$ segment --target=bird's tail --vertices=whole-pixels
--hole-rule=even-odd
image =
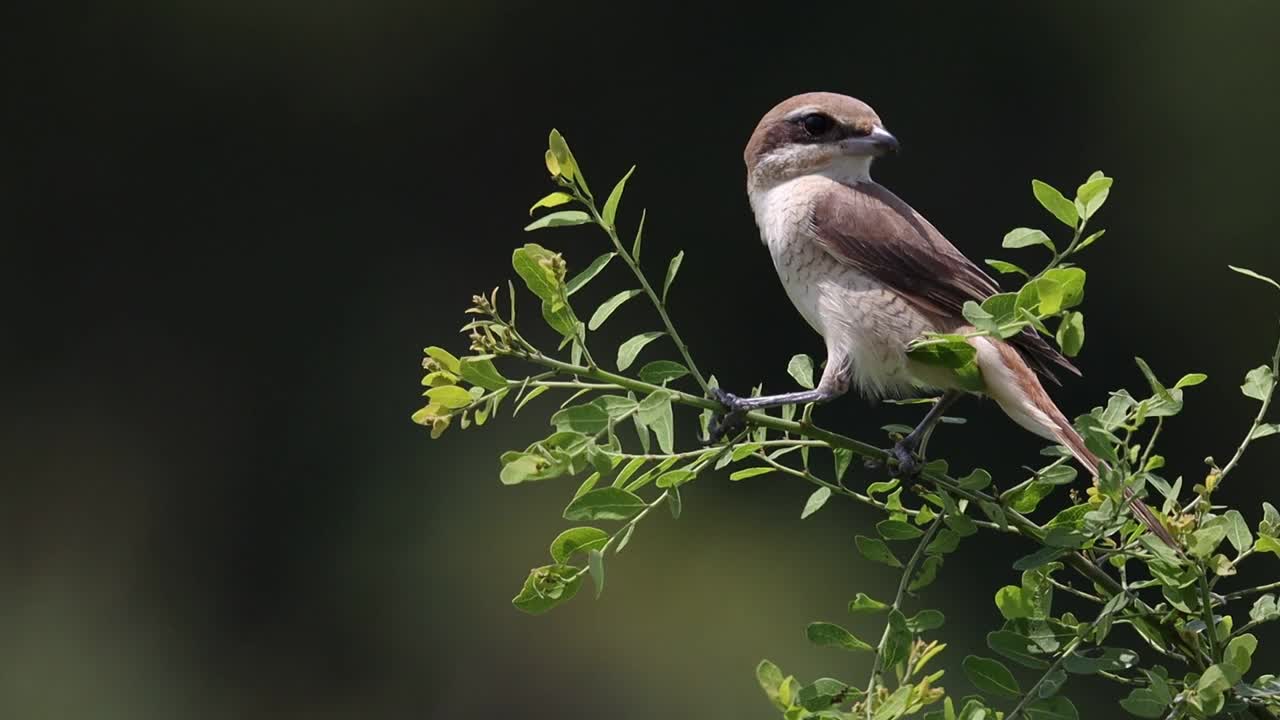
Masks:
[[[1034,433],[1065,446],[1079,463],[1096,479],[1106,467],[1105,463],[1090,450],[1083,439],[1045,391],[1038,378],[1014,348],[1000,341],[987,338],[975,338],[973,342],[978,352],[978,360],[989,395],[1015,422]],[[1137,519],[1172,548],[1176,549],[1180,546],[1151,508],[1126,488],[1125,497]]]

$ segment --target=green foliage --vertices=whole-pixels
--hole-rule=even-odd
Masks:
[[[532,205],[529,231],[588,225],[607,237],[610,246],[569,279],[565,257],[538,244],[525,244],[512,254],[512,270],[540,306],[542,323],[516,320],[516,283],[508,282],[509,310],[499,309],[498,290],[474,297],[466,326],[472,354],[460,357],[436,345],[424,350],[423,406],[411,416],[433,436],[488,423],[512,395],[513,414],[543,395],[562,395],[559,406],[540,401],[551,432],[522,449],[501,453],[499,479],[504,485],[572,478],[564,519],[574,524],[550,542],[550,564],[532,569],[512,602],[522,612],[541,614],[573,598],[589,575],[598,597],[605,589],[606,564],[627,546],[639,524],[659,505],[679,519],[685,506],[681,493],[710,477],[801,480],[814,487],[798,513],[805,519],[837,500],[873,506],[883,517],[851,543],[873,571],[897,574],[897,592],[880,600],[859,591],[847,607],[861,624],[876,623],[879,640],[863,639],[836,622],[812,622],[804,633],[817,646],[868,654],[872,673],[856,684],[829,677],[805,683],[766,660],[756,668],[757,682],[784,719],[1074,720],[1079,713],[1064,691],[1072,677],[1089,675],[1122,684],[1117,712],[1147,718],[1272,717],[1280,710],[1280,678],[1253,668],[1259,642],[1253,628],[1280,620],[1279,583],[1241,581],[1253,558],[1280,552],[1280,512],[1265,502],[1260,513],[1224,507],[1214,495],[1253,443],[1280,433],[1280,423],[1267,421],[1280,367],[1280,351],[1244,376],[1241,391],[1258,409],[1228,463],[1207,459],[1203,478],[1165,477],[1166,467],[1186,465],[1155,451],[1164,424],[1184,411],[1186,390],[1205,383],[1206,375],[1189,372],[1170,385],[1139,357],[1142,390],[1120,389],[1074,423],[1089,447],[1108,464],[1081,494],[1064,448],[1046,448],[1047,463],[1020,478],[995,478],[981,467],[955,478],[942,460],[928,463],[917,478],[872,479],[852,470],[855,458],[885,466],[886,450],[815,427],[810,406],[746,414],[745,425],[719,445],[704,445],[716,379],[703,376],[671,318],[668,300],[686,256],[679,250],[670,260],[657,290],[639,264],[645,214],[642,209],[630,249],[622,244],[617,215],[635,167],[622,176],[600,208],[564,137],[552,130],[543,159],[556,189]],[[973,341],[1033,332],[1052,340],[1070,357],[1083,349],[1086,273],[1074,260],[1104,234],[1085,230],[1109,198],[1113,179],[1095,172],[1069,198],[1045,182],[1032,181],[1033,196],[1052,218],[1071,229],[1067,238],[1033,227],[1007,233],[1002,247],[1050,254],[1038,272],[1005,260],[987,260],[994,270],[1023,280],[1021,287],[963,306],[967,325],[950,334],[924,336],[910,346],[911,358],[950,371],[964,388],[983,389]],[[932,636],[945,628],[943,613],[921,605],[962,542],[1019,542],[1026,548],[987,614],[990,656],[968,655],[961,664],[968,687],[956,695],[937,684],[944,674],[928,666],[947,646]],[[595,333],[623,304],[644,296],[659,328],[633,335],[616,347],[616,373],[594,361]],[[605,292],[584,324],[569,301],[584,305],[592,282],[619,270],[617,258],[631,275]],[[1147,497],[1173,546],[1134,519],[1133,497]],[[815,387],[814,361],[796,354],[785,369],[801,388]],[[1054,604],[1064,593],[1091,609],[1084,620]],[[1234,266],[1235,271],[1280,289],[1274,279]],[[831,453],[831,466],[811,462],[814,450]],[[642,354],[657,355],[633,371]]]

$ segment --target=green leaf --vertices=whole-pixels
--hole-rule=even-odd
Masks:
[[[600,432],[608,426],[609,414],[605,409],[595,404],[586,404],[565,408],[553,414],[549,422],[559,431],[572,431],[590,435]]]
[[[1043,245],[1052,250],[1056,249],[1054,243],[1043,231],[1036,229],[1021,227],[1010,231],[1003,237],[1002,248],[1021,248],[1036,245]]]
[[[896,690],[877,707],[871,720],[896,720],[903,715],[910,703],[914,688],[910,686],[903,686]]]
[[[1188,545],[1189,550],[1195,557],[1206,558],[1212,554],[1227,535],[1227,526],[1219,524],[1214,526],[1202,528],[1193,532]]]
[[[1280,557],[1280,540],[1274,537],[1266,536],[1261,536],[1256,541],[1254,545],[1255,552],[1271,552]]]
[[[765,466],[754,467],[736,471],[730,474],[729,481],[738,481],[774,472],[774,468]]]
[[[1092,178],[1078,188],[1076,198],[1078,203],[1077,210],[1083,209],[1081,216],[1088,220],[1102,207],[1108,196],[1114,179],[1103,176]]]
[[[623,343],[618,349],[617,360],[618,371],[625,371],[634,361],[642,349],[650,342],[665,334],[661,331],[651,331],[636,335]]]
[[[970,655],[963,660],[962,666],[970,682],[981,691],[990,694],[1016,698],[1021,696],[1020,686],[1006,666],[994,659]]]
[[[529,214],[532,215],[535,210],[539,208],[548,208],[558,206],[572,201],[575,198],[567,193],[556,191],[545,196],[530,207]]]
[[[928,586],[936,579],[937,573],[943,562],[942,555],[932,554],[927,556],[921,564],[918,572],[907,587],[909,591],[914,592]]]
[[[859,614],[857,613],[880,612],[890,609],[890,605],[872,598],[861,592],[856,595],[854,600],[849,603],[848,609],[850,613]]]
[[[1249,615],[1251,621],[1260,623],[1272,621],[1280,618],[1280,605],[1278,605],[1276,596],[1272,594],[1265,594],[1257,599],[1251,609]]]
[[[962,316],[971,323],[976,329],[994,334],[998,332],[999,328],[999,324],[996,320],[995,316],[986,310],[981,305],[971,300],[965,302],[962,308]]]
[[[1031,554],[1023,557],[1013,563],[1013,568],[1020,571],[1031,570],[1041,567],[1067,554],[1067,550],[1063,548],[1053,547],[1044,547]]]
[[[1280,283],[1273,279],[1246,268],[1228,265],[1229,269],[1241,274],[1267,283],[1280,290]]]
[[[1204,382],[1208,376],[1203,373],[1188,373],[1178,380],[1174,387],[1177,389],[1198,385]]]
[[[588,570],[595,586],[595,593],[597,600],[603,592],[605,579],[604,570],[603,553],[598,549],[592,548],[588,553]]]
[[[642,239],[643,231],[647,214],[647,209],[642,209],[642,212],[633,243],[631,255],[634,261],[639,262],[642,243]]]
[[[1029,273],[1020,267],[1012,263],[1006,261],[995,259],[987,259],[983,261],[998,272],[1004,274],[1020,274],[1029,278]]]
[[[592,222],[591,216],[585,212],[577,210],[556,211],[542,216],[525,226],[524,231],[531,231],[551,227],[571,226],[585,224]]]
[[[460,373],[459,366],[459,360],[445,349],[435,346],[425,348],[424,353],[436,361],[442,367],[447,371],[456,375]]]
[[[1274,423],[1261,423],[1250,433],[1250,439],[1256,439],[1269,436],[1280,433],[1280,424]]]
[[[896,558],[885,542],[879,539],[858,535],[855,539],[855,543],[859,552],[868,559],[897,569],[903,567],[902,563]]]
[[[1035,609],[1024,595],[1022,588],[1016,586],[1008,585],[999,589],[995,596],[995,602],[1002,616],[1007,620],[1013,620],[1032,617]]]
[[[1077,246],[1075,252],[1081,251],[1095,242],[1105,234],[1106,230],[1098,230],[1084,238]]]
[[[667,298],[668,292],[679,271],[684,255],[684,251],[680,251],[670,260],[663,283],[662,300],[664,304]]]
[[[986,638],[988,647],[1002,656],[1023,666],[1033,669],[1044,669],[1049,667],[1049,663],[1034,654],[1042,651],[1034,641],[1027,637],[1011,630],[1000,630],[988,634]]]
[[[681,469],[668,472],[658,477],[655,483],[658,488],[674,488],[687,482],[696,476],[696,472],[686,469]]]
[[[689,374],[689,370],[680,363],[668,360],[657,360],[645,364],[638,373],[641,380],[648,383],[659,385],[682,377]]]
[[[640,426],[648,428],[656,435],[660,447],[664,453],[672,453],[674,448],[674,426],[670,392],[663,390],[653,392],[640,402],[635,417],[636,421]]]
[[[779,691],[784,679],[782,672],[777,665],[766,659],[761,661],[756,668],[756,678],[761,688],[769,699],[773,703],[781,709],[785,709],[785,705],[779,701]]]
[[[815,622],[808,625],[806,629],[806,635],[809,641],[818,647],[835,648],[856,651],[874,651],[872,646],[856,637],[846,629],[836,624],[824,622]]]
[[[815,387],[814,378],[814,368],[812,358],[805,354],[796,354],[790,360],[787,367],[788,374],[802,387],[808,389],[812,389]]]
[[[906,522],[897,520],[884,520],[877,523],[876,528],[878,533],[887,540],[907,540],[917,538],[923,535],[924,531],[917,527]]]
[[[562,532],[552,542],[550,548],[550,555],[556,564],[565,564],[573,554],[603,547],[609,539],[609,533],[593,527],[575,527]]]
[[[1126,670],[1137,665],[1139,658],[1134,651],[1122,648],[1096,647],[1077,651],[1065,659],[1062,666],[1069,672],[1075,674],[1092,674],[1102,671],[1112,672]]]
[[[630,299],[644,292],[638,288],[626,291],[620,292],[612,296],[601,304],[594,312],[588,323],[588,329],[595,331],[624,303]]]
[[[919,612],[911,618],[907,619],[907,625],[910,630],[915,633],[922,633],[942,627],[945,622],[945,616],[941,611],[930,609],[926,609]]]
[[[981,490],[989,486],[992,481],[991,475],[985,469],[977,468],[965,477],[958,480],[958,484],[965,489],[975,491]]]
[[[1066,225],[1072,228],[1076,227],[1079,217],[1074,203],[1066,199],[1061,192],[1052,186],[1039,180],[1032,180],[1033,194],[1043,207]]]
[[[646,504],[642,498],[628,491],[618,488],[606,487],[590,491],[572,500],[563,513],[564,518],[569,521],[624,520],[628,519],[644,508]]]
[[[592,279],[603,270],[606,265],[618,254],[614,252],[608,252],[596,258],[582,271],[569,280],[566,286],[566,295],[570,296],[586,285]]]
[[[1056,332],[1056,340],[1065,355],[1069,357],[1076,357],[1082,348],[1085,337],[1083,314],[1079,312],[1069,311],[1063,315]]]
[[[457,386],[451,385],[432,388],[426,392],[426,396],[433,402],[450,409],[457,409],[467,407],[473,403],[474,399],[466,390]]]
[[[1231,639],[1226,648],[1223,657],[1223,662],[1231,666],[1238,676],[1242,676],[1249,671],[1252,661],[1252,657],[1258,646],[1258,639],[1252,634],[1247,633]]]
[[[501,375],[493,364],[489,356],[475,356],[462,358],[459,362],[459,373],[462,378],[475,385],[491,391],[496,391],[508,387],[509,381]]]
[[[513,251],[512,260],[513,269],[526,283],[528,289],[546,303],[559,301],[560,284],[561,280],[554,269],[556,254],[536,244],[527,244]]]
[[[1168,702],[1162,702],[1155,692],[1147,688],[1139,688],[1130,692],[1128,696],[1119,702],[1122,708],[1132,715],[1142,718],[1151,718],[1156,719],[1164,717],[1168,706]]]
[[[805,519],[819,510],[825,504],[832,494],[830,488],[824,486],[817,489],[810,495],[806,502],[801,514],[801,519]]]
[[[1274,387],[1275,381],[1271,368],[1264,365],[1256,368],[1247,373],[1245,381],[1241,388],[1244,395],[1257,400],[1263,401],[1270,395]]]
[[[1253,546],[1254,540],[1253,536],[1242,514],[1237,510],[1232,509],[1225,513],[1227,537],[1231,544],[1237,552],[1243,552]]]
[[[1075,707],[1066,696],[1057,696],[1036,701],[1026,707],[1025,713],[1028,720],[1079,720],[1079,715]]]
[[[841,483],[853,459],[853,454],[852,450],[845,448],[832,448],[835,479],[837,483]]]
[[[605,224],[610,227],[614,226],[617,209],[627,181],[637,168],[633,165],[614,187],[607,199],[602,214],[602,218]]]
[[[520,592],[513,598],[512,603],[520,611],[535,615],[541,614],[570,599],[577,593],[582,580],[577,576],[578,568],[556,564],[533,569],[527,578]]]

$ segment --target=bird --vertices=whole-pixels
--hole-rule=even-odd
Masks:
[[[869,104],[844,94],[813,91],[786,99],[767,112],[756,126],[744,151],[750,207],[786,294],[807,323],[823,337],[827,357],[820,380],[812,390],[757,397],[741,397],[715,387],[710,394],[723,408],[712,424],[713,441],[741,422],[746,412],[791,404],[820,403],[838,398],[853,388],[869,399],[909,396],[929,391],[942,392],[921,422],[892,448],[899,471],[909,475],[920,471],[917,455],[946,410],[974,389],[949,369],[917,361],[907,353],[911,343],[928,333],[973,333],[975,329],[961,314],[965,302],[979,302],[1001,291],[997,283],[953,245],[926,218],[870,176],[873,160],[897,151],[900,145]],[[1062,446],[1095,478],[1105,468],[1045,389],[1041,379],[1057,384],[1057,371],[1080,375],[1080,370],[1030,327],[1006,340],[982,335],[968,337],[981,375],[982,392],[1020,427]],[[1133,514],[1166,542],[1175,543],[1150,508],[1129,493]]]

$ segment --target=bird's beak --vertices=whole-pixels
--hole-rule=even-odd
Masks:
[[[877,124],[869,135],[847,138],[842,143],[845,153],[851,155],[869,155],[875,157],[897,152],[899,148],[899,143],[896,137]]]

